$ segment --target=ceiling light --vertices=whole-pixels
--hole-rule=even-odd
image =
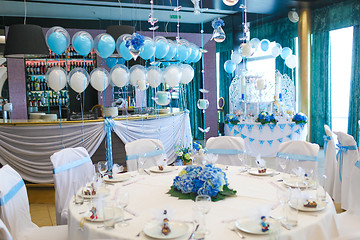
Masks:
[[[238,3],[239,0],[223,0],[223,3],[228,6],[233,6]]]
[[[292,10],[288,12],[288,17],[291,22],[296,23],[299,21],[299,17],[297,11],[296,13],[295,9]]]

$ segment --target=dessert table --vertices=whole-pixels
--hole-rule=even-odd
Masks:
[[[225,125],[225,136],[234,136],[243,138],[245,142],[245,146],[247,153],[254,157],[260,154],[263,157],[276,157],[277,150],[279,145],[283,142],[294,140],[306,140],[307,132],[307,124],[302,125],[293,123],[295,122],[285,121],[280,121],[276,124],[265,124],[263,125],[260,123],[252,121],[242,121],[236,124],[229,123]]]
[[[130,197],[125,218],[130,218],[128,226],[122,227],[116,224],[114,229],[104,229],[102,222],[92,222],[86,219],[82,228],[80,226],[85,212],[92,207],[88,201],[81,205],[77,205],[71,200],[69,207],[69,239],[154,239],[147,236],[143,230],[156,216],[155,212],[166,210],[173,212],[169,223],[178,221],[186,224],[188,228],[184,235],[175,239],[188,239],[194,227],[193,223],[195,204],[193,200],[180,200],[167,194],[175,176],[181,171],[182,167],[173,167],[173,171],[165,173],[157,173],[149,171],[150,175],[140,175],[136,172],[127,173],[131,175],[128,180],[105,186],[109,193],[105,198],[115,201],[115,191],[119,190],[128,192]],[[271,210],[269,215],[277,219],[283,214],[277,198],[277,189],[286,190],[286,186],[278,179],[285,179],[290,176],[284,173],[264,176],[258,176],[240,171],[240,167],[229,167],[224,170],[228,177],[229,187],[237,190],[237,196],[216,202],[212,202],[210,211],[206,216],[206,226],[210,231],[205,239],[239,239],[235,232],[231,231],[229,226],[233,226],[236,220],[240,221],[252,215],[262,208],[267,207]],[[298,218],[298,226],[288,230],[276,223],[278,229],[273,231],[276,236],[270,234],[270,239],[293,240],[320,239],[334,239],[339,235],[335,218],[336,213],[331,198],[327,195],[328,204],[323,210],[309,213],[299,211]],[[248,239],[269,239],[269,235],[257,235],[240,232]],[[309,190],[312,194],[316,190]]]

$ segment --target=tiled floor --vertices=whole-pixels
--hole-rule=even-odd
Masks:
[[[40,227],[45,226],[55,226],[56,224],[56,216],[55,205],[52,203],[40,203],[42,204],[37,203],[33,203],[31,204],[30,205],[30,212],[32,219],[33,222]]]

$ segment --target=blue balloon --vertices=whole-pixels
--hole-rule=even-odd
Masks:
[[[58,32],[54,32],[50,34],[47,40],[48,45],[51,50],[52,51],[56,54],[61,54],[65,51],[68,46],[67,45],[67,40],[63,33]]]
[[[92,41],[85,35],[78,35],[73,42],[74,49],[75,49],[77,53],[83,56],[84,56],[88,55],[91,51],[93,46],[92,45]]]
[[[133,58],[132,57],[132,56],[128,47],[126,47],[126,43],[124,40],[120,45],[119,49],[121,57],[127,61],[128,61]]]
[[[121,64],[124,65],[125,63],[125,59],[123,58],[117,58],[117,64]]]
[[[234,64],[231,60],[227,60],[224,64],[224,68],[226,72],[230,74],[234,72],[236,68],[236,64]]]
[[[286,47],[285,46],[282,50],[281,54],[281,58],[285,60],[288,56],[292,55],[292,50],[290,48]]]
[[[173,59],[176,54],[176,45],[174,44],[169,44],[169,50],[167,54],[165,55],[164,59],[168,61],[172,59]]]
[[[155,44],[156,48],[155,52],[155,56],[157,59],[161,59],[163,58],[168,54],[169,50],[169,48],[170,48],[168,43],[164,41],[159,40],[158,42],[157,40]]]
[[[103,35],[99,40],[97,45],[97,49],[99,54],[102,58],[107,58],[111,55],[112,55],[115,49],[115,40],[109,35]]]
[[[187,47],[183,45],[177,45],[176,53],[174,57],[176,61],[177,60],[182,62],[184,61],[188,58],[190,53],[189,52]]]
[[[266,39],[263,39],[260,43],[260,47],[263,51],[267,51],[269,49],[270,45],[270,41]]]
[[[187,63],[192,63],[197,57],[199,53],[200,49],[197,47],[195,47],[191,46],[192,51],[191,52],[189,56],[185,61]]]
[[[193,61],[193,63],[197,63],[201,58],[202,57],[202,53],[199,49],[198,54]]]
[[[107,58],[106,60],[106,64],[109,68],[113,68],[117,63],[117,58]]]
[[[155,52],[155,46],[152,40],[145,40],[143,45],[140,50],[140,57],[144,59],[144,60],[148,60],[149,59],[153,56],[154,56]]]

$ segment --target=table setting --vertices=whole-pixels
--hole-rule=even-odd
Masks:
[[[336,213],[331,199],[317,182],[315,175],[302,178],[293,173],[289,174],[266,168],[266,162],[256,159],[256,167],[244,169],[244,166],[225,166],[221,169],[217,164],[174,166],[163,166],[161,171],[158,165],[147,169],[148,175],[143,170],[131,172],[118,173],[112,178],[122,180],[106,182],[106,174],[99,183],[86,186],[95,186],[98,196],[91,198],[84,198],[83,204],[77,204],[74,200],[69,203],[69,238],[74,239],[97,239],[101,238],[118,239],[201,239],[306,239],[316,236],[320,239],[329,239],[338,236],[336,221],[334,217]],[[121,203],[125,193],[127,201]],[[91,218],[94,213],[94,207],[97,218]],[[308,183],[303,188],[304,178]],[[208,159],[214,159],[213,155]],[[298,170],[298,174],[304,171]]]

